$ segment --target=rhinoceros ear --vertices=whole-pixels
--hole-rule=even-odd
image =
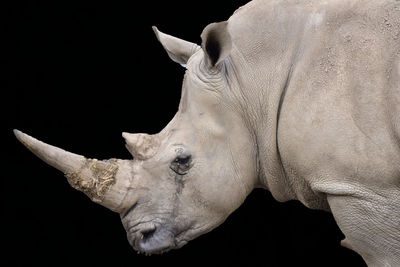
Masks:
[[[201,35],[202,41],[202,48],[205,54],[206,64],[210,67],[214,67],[221,63],[225,58],[229,56],[232,46],[232,42],[231,37],[228,30],[228,24],[227,20],[222,22],[209,24],[203,31]]]
[[[196,44],[183,40],[161,32],[156,28],[158,27],[152,26],[153,30],[155,33],[157,38],[164,48],[172,60],[184,66],[185,66],[188,60],[200,47]]]

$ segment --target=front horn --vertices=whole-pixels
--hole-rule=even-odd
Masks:
[[[130,187],[133,178],[132,171],[132,160],[127,160],[113,159],[105,160],[89,159],[77,154],[71,153],[61,149],[42,142],[18,130],[14,130],[14,134],[21,143],[42,160],[48,164],[63,172],[71,186],[76,189],[83,192],[93,201],[104,206],[113,211],[120,213],[124,211],[123,201]]]

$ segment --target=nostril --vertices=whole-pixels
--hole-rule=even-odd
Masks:
[[[139,234],[139,238],[135,241],[135,246],[137,250],[142,252],[154,254],[155,253],[161,253],[166,251],[172,248],[176,247],[175,236],[173,232],[169,229],[164,226],[157,225],[157,227],[149,228],[143,228]]]
[[[143,240],[147,240],[151,238],[155,232],[156,231],[156,227],[154,226],[151,227],[146,229],[141,230],[140,233],[141,234],[140,239]]]
[[[154,229],[151,229],[141,232],[142,234],[141,240],[142,239],[146,240],[152,237],[156,230],[155,227]]]

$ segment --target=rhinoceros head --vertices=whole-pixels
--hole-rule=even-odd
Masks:
[[[94,201],[120,214],[122,222],[127,232],[129,242],[137,251],[147,253],[161,253],[173,248],[179,248],[194,238],[213,229],[225,220],[229,214],[237,208],[256,185],[256,152],[255,143],[242,115],[235,104],[235,97],[230,92],[237,89],[239,85],[230,66],[231,41],[226,22],[209,24],[203,32],[201,46],[164,34],[153,28],[157,37],[172,60],[187,67],[182,89],[181,100],[178,112],[173,119],[160,133],[153,135],[123,133],[127,148],[133,156],[132,160],[111,159],[102,161],[83,157],[46,144],[15,129],[16,137],[31,151],[50,165],[64,172],[71,186],[85,193]]]

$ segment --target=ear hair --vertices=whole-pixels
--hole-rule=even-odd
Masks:
[[[205,54],[206,63],[208,67],[214,67],[220,64],[224,59],[228,57],[231,51],[232,46],[232,42],[231,37],[228,30],[228,24],[227,20],[222,22],[209,24],[203,31],[201,35],[202,41],[202,48]]]

